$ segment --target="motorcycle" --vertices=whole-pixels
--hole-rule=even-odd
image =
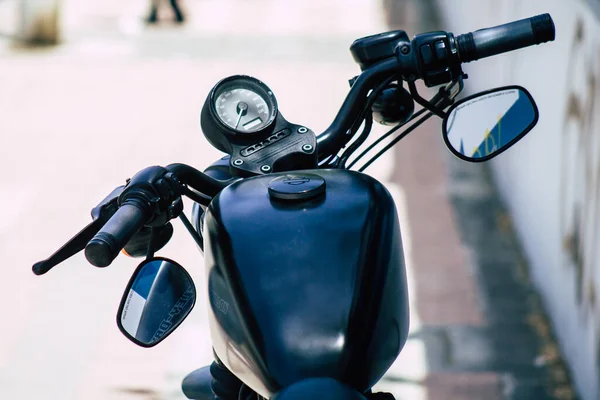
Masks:
[[[370,164],[433,115],[443,118],[442,137],[451,153],[468,162],[484,162],[504,152],[535,127],[540,114],[532,95],[522,86],[499,87],[456,100],[468,77],[462,70],[461,64],[555,39],[555,26],[549,14],[545,14],[457,36],[443,31],[418,34],[411,41],[405,31],[397,30],[357,39],[349,48],[362,73],[350,80],[350,90],[331,126],[318,136],[307,127],[287,121],[278,108],[275,95],[265,83],[251,76],[235,75],[218,82],[210,92],[202,108],[200,122],[207,141],[226,155],[202,172],[184,164],[146,167],[113,191],[91,211],[92,222],[46,260],[34,264],[33,273],[41,275],[81,250],[95,267],[107,267],[121,251],[133,257],[145,257],[127,284],[117,315],[117,326],[128,339],[142,347],[154,347],[175,330],[190,313],[196,301],[196,289],[190,276],[178,262],[154,255],[168,243],[174,229],[169,221],[179,217],[203,253],[206,267],[210,330],[215,362],[186,376],[181,388],[189,399],[262,399],[285,400],[312,398],[345,399],[394,399],[390,393],[372,393],[372,388],[392,365],[407,340],[409,321],[408,296],[400,228],[393,198],[382,184],[363,172]],[[351,160],[351,156],[366,142],[374,121],[394,127]],[[415,82],[420,79],[428,88],[440,87],[428,101],[420,95]],[[376,146],[393,137],[385,146],[358,168],[350,170]],[[194,201],[190,221],[183,211],[182,195]],[[415,113],[415,102],[423,107]]]

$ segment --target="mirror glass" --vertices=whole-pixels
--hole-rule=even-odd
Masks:
[[[191,311],[195,303],[196,291],[192,279],[183,267],[171,260],[155,257],[141,263],[133,275],[123,296],[117,318],[118,325],[123,334],[135,343],[144,347],[150,347],[156,345],[176,329]]]
[[[468,97],[454,104],[449,110],[443,124],[444,140],[452,152],[459,157],[468,161],[485,161],[507,149],[515,143],[534,127],[538,119],[538,112],[536,104],[530,94],[522,87],[513,86],[511,87],[498,88]]]

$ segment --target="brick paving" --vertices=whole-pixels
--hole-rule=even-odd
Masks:
[[[415,244],[414,259],[418,298],[417,307],[423,323],[428,324],[472,324],[481,325],[484,318],[478,305],[475,284],[468,266],[468,256],[461,240],[452,206],[448,200],[448,172],[440,150],[441,134],[441,125],[439,120],[429,120],[416,132],[402,141],[401,145],[396,147],[396,168],[393,176],[406,190],[408,207],[410,211],[412,240]]]

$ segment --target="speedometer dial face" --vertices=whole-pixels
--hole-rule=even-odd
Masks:
[[[268,120],[269,114],[269,107],[264,99],[258,94],[248,89],[234,89],[223,92],[216,100],[216,105],[217,113],[222,122],[235,130],[251,132],[262,128]]]
[[[249,77],[236,77],[231,80],[224,82],[215,88],[213,100],[213,108],[216,115],[223,125],[237,133],[251,133],[263,130],[271,124],[276,116],[277,108],[273,94],[262,82]]]

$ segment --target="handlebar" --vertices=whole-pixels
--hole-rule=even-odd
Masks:
[[[117,199],[118,209],[88,243],[85,247],[85,256],[92,265],[99,267],[104,267],[108,266],[136,233],[146,224],[152,224],[156,226],[164,225],[170,218],[179,215],[182,208],[180,183],[175,175],[164,168],[159,166],[152,166],[141,170],[130,179]]]
[[[85,248],[85,255],[87,260],[93,265],[97,267],[105,267],[111,264],[121,250],[129,241],[144,225],[150,218],[152,214],[151,210],[144,210],[142,204],[136,204],[128,203],[120,206],[118,210],[93,238],[89,242]]]
[[[418,93],[413,93],[415,79],[423,79],[426,86],[430,87],[457,81],[465,77],[461,69],[461,64],[482,58],[554,40],[555,36],[555,27],[549,13],[534,17],[465,34],[456,37],[451,33],[440,31],[417,35],[411,42],[405,33],[393,35],[378,35],[368,38],[368,46],[359,46],[358,58],[365,56],[368,62],[360,64],[365,69],[353,82],[350,91],[331,125],[317,139],[320,161],[336,155],[353,138],[352,129],[363,115],[373,89],[393,77],[408,81],[414,99]],[[96,220],[48,259],[35,264],[33,269],[36,274],[43,274],[55,265],[81,250],[88,239],[97,232],[85,247],[85,256],[91,264],[100,267],[108,266],[134,235],[144,226],[161,226],[182,212],[181,194],[192,195],[186,184],[212,199],[229,183],[214,179],[191,167],[183,164],[171,164],[165,168],[159,167],[149,167],[136,174],[123,189],[112,193],[92,214]],[[375,45],[375,58],[369,52],[370,45]]]
[[[132,178],[119,196],[119,208],[85,247],[85,256],[92,265],[99,267],[105,267],[111,264],[118,254],[139,230],[145,225],[156,226],[162,226],[181,213],[183,206],[180,195],[187,192],[182,185],[188,185],[212,198],[226,185],[185,164],[172,164],[164,168],[156,166],[147,168],[139,172]]]
[[[380,42],[376,51],[380,61],[369,66],[357,77],[332,124],[321,134],[317,138],[319,157],[320,161],[337,154],[352,138],[349,132],[361,110],[366,106],[368,95],[370,91],[394,75],[406,80],[422,78],[428,87],[449,83],[462,75],[461,64],[525,47],[555,40],[555,26],[549,13],[537,16],[465,34],[455,37],[452,33],[441,31],[418,35],[410,42],[400,37],[393,44]],[[393,49],[383,59],[381,53],[386,49]],[[376,35],[383,41],[392,36]],[[371,43],[376,41],[370,36]]]
[[[321,134],[317,138],[317,146],[320,160],[331,154],[335,153],[344,146],[351,139],[350,135],[345,134],[355,122],[354,118],[364,109],[368,93],[371,89],[384,81],[398,71],[399,64],[397,58],[391,58],[375,65],[364,71],[354,83],[343,104],[331,125]]]
[[[34,264],[33,271],[36,275],[43,275],[55,266],[83,250],[88,261],[94,266],[105,267],[111,264],[118,254],[143,226],[162,227],[170,220],[179,216],[183,209],[182,192],[189,196],[185,184],[212,199],[226,184],[184,164],[172,164],[164,168],[156,166],[143,169],[128,181],[127,185],[118,187],[92,211],[93,222],[81,231],[47,259]],[[194,199],[202,203],[203,199]]]
[[[179,163],[175,163],[166,166],[165,168],[169,171],[173,172],[181,182],[186,184],[198,191],[212,197],[216,196],[221,190],[227,186],[227,182],[222,182],[207,175],[188,165]]]
[[[464,63],[534,45],[555,40],[555,26],[550,14],[545,14],[493,27],[483,29],[473,32],[461,35],[456,38],[460,59]]]

